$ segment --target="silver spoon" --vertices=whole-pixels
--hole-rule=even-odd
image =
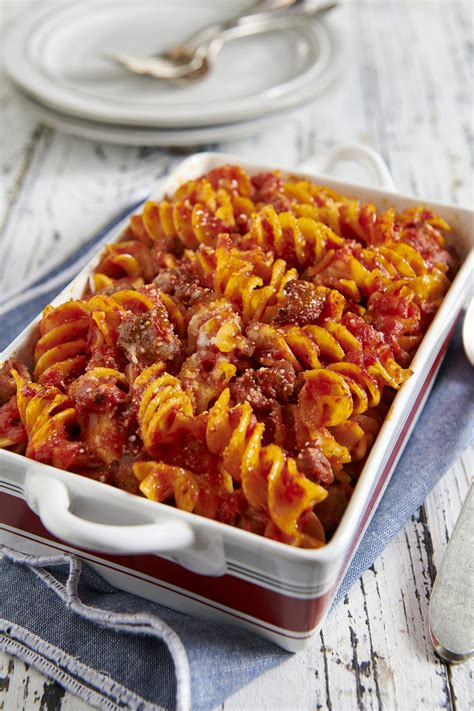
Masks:
[[[451,536],[431,593],[429,609],[429,626],[431,639],[436,652],[444,661],[451,663],[462,663],[474,656],[474,485],[471,481],[470,488],[457,522]],[[470,302],[465,315],[462,332],[463,346],[470,363],[474,366],[474,296]]]
[[[337,2],[302,0],[263,0],[252,7],[252,13],[234,17],[227,21],[209,26],[195,33],[179,45],[159,55],[147,57],[135,57],[130,55],[112,52],[105,53],[105,55],[132,73],[140,75],[147,75],[157,79],[176,80],[194,80],[203,77],[208,71],[226,41],[273,30],[285,28],[294,21],[300,21],[323,13],[337,6]]]
[[[451,536],[439,571],[436,578],[430,598],[429,617],[430,636],[436,652],[445,661],[452,663],[462,663],[474,656],[474,600],[473,596],[474,578],[474,486],[471,482],[470,488],[459,517]]]
[[[474,366],[474,297],[472,297],[468,306],[466,312],[463,324],[462,336],[464,349],[471,364]]]

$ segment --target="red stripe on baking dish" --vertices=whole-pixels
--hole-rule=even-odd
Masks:
[[[291,638],[291,632],[301,633],[313,631],[325,616],[336,586],[320,597],[303,599],[292,597],[228,574],[218,577],[209,577],[194,573],[177,564],[154,555],[115,556],[93,553],[100,560],[100,564],[115,570],[105,562],[109,561],[127,569],[126,574],[141,579],[140,573],[156,579],[147,582],[187,598],[196,599],[195,594],[207,600],[196,600],[214,609],[221,611],[213,602],[231,609],[225,613],[239,618],[239,612],[254,618],[252,624],[265,627],[265,623],[279,628],[278,633]],[[435,375],[446,350],[456,324],[453,324],[433,363],[410,411],[374,490],[347,555],[343,569],[351,558],[394,464],[421,403]],[[21,498],[0,492],[0,520],[7,525],[50,541],[60,542],[45,529],[40,520]],[[290,631],[286,636],[282,630]]]
[[[318,598],[312,599],[300,599],[291,597],[228,574],[218,577],[210,577],[191,572],[180,565],[154,555],[130,555],[118,556],[92,552],[102,565],[106,560],[128,569],[127,574],[141,573],[153,577],[155,581],[145,581],[192,599],[197,595],[205,599],[204,603],[213,607],[214,602],[286,630],[301,632],[312,630],[322,618],[329,603],[331,591]],[[4,524],[53,542],[60,542],[45,529],[40,520],[23,499],[0,491],[0,519]],[[170,583],[174,588],[167,587],[165,583]]]

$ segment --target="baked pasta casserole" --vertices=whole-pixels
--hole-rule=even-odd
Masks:
[[[226,165],[186,183],[161,202],[147,201],[141,214],[134,215],[120,241],[106,247],[83,298],[44,309],[34,354],[34,370],[11,358],[0,369],[0,446],[35,459],[161,502],[295,546],[315,548],[325,545],[337,526],[396,391],[410,375],[411,360],[449,285],[456,258],[445,246],[446,222],[423,207],[378,212],[372,204],[364,204],[300,177],[284,177],[277,171],[248,176],[238,165]]]

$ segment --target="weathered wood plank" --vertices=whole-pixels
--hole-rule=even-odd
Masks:
[[[471,2],[353,2],[347,10],[348,41],[351,63],[339,88],[257,136],[213,146],[258,161],[290,165],[336,143],[361,141],[375,147],[386,157],[400,190],[438,200],[469,204],[473,192],[474,143],[472,133],[472,63],[469,53],[473,18]],[[427,499],[424,509],[402,532],[329,619],[324,631],[307,652],[296,656],[234,695],[223,705],[227,711],[249,709],[404,709],[456,708],[463,711],[473,705],[469,666],[446,668],[432,653],[426,626],[428,598],[434,576],[461,505],[474,464],[471,450]],[[181,157],[168,151],[112,147],[69,138],[38,127],[20,108],[6,85],[0,87],[2,118],[0,220],[6,223],[0,247],[0,263],[8,276],[1,288],[7,288],[53,253],[55,261],[73,250],[138,192],[145,192],[158,176]],[[0,709],[84,709],[88,706],[19,661],[0,654]],[[26,2],[3,2],[8,13],[25,11]]]
[[[13,94],[5,76],[3,68],[0,63],[0,113],[2,117],[0,136],[0,154],[1,160],[0,183],[0,226],[4,224],[7,217],[9,207],[13,205],[19,189],[28,170],[37,141],[44,128],[38,125],[33,118],[20,109],[19,105]],[[29,6],[25,3],[8,3],[2,2],[0,9],[2,22],[2,32],[6,23],[14,20],[17,15]]]
[[[49,679],[32,667],[18,659],[0,653],[0,711],[24,711],[37,708],[41,711],[85,711],[91,707],[76,697],[70,694],[63,688],[55,682]]]
[[[8,290],[48,260],[55,264],[82,244],[104,224],[139,196],[146,196],[150,188],[173,162],[173,158],[159,151],[101,146],[53,132],[48,129],[40,135],[28,172],[23,181],[5,227],[0,248],[0,260],[4,274],[3,289]],[[17,249],[19,236],[22,241],[22,250]]]

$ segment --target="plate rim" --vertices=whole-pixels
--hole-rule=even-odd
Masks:
[[[60,13],[82,10],[88,6],[80,1],[68,4],[39,9],[28,16],[19,18],[10,28],[5,37],[3,56],[7,76],[26,93],[30,95],[40,104],[53,110],[68,114],[77,118],[114,125],[132,125],[138,128],[174,129],[181,128],[192,128],[228,124],[254,119],[261,116],[290,110],[310,100],[332,83],[341,72],[346,56],[343,45],[343,34],[340,27],[314,19],[307,30],[326,38],[327,44],[327,60],[319,77],[308,80],[295,90],[270,98],[265,103],[255,101],[253,109],[249,110],[241,100],[234,100],[241,105],[228,111],[210,111],[205,115],[198,116],[194,114],[171,119],[162,117],[151,119],[125,113],[119,116],[109,116],[107,111],[96,113],[91,109],[78,107],[71,96],[61,99],[58,95],[58,89],[50,77],[45,76],[42,69],[31,64],[28,58],[28,46],[33,40],[31,34],[49,19],[57,18]],[[47,89],[39,89],[35,81],[41,74],[48,85]]]

